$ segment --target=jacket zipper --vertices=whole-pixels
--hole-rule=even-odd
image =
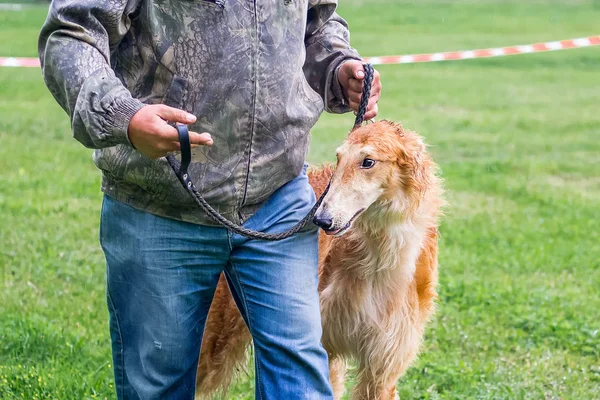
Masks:
[[[256,111],[256,99],[258,88],[258,78],[257,74],[258,68],[258,43],[259,39],[258,24],[257,7],[256,0],[254,0],[254,18],[255,40],[255,48],[253,54],[253,74],[254,84],[252,102],[252,116],[250,130],[250,142],[248,154],[248,158],[244,188],[244,193],[240,207],[245,205],[247,198],[249,178],[252,153],[252,146],[255,127]],[[241,211],[238,211],[238,215],[243,224],[243,221]]]

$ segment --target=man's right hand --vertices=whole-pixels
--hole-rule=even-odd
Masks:
[[[136,149],[143,154],[153,159],[157,159],[166,155],[170,152],[175,151],[180,149],[178,134],[177,130],[167,123],[172,122],[186,124],[190,124],[196,122],[196,117],[182,110],[159,104],[160,105],[147,105],[142,108],[134,115],[130,121],[128,129],[129,140]],[[212,145],[213,141],[209,133],[205,133],[199,134],[195,132],[189,132],[191,145],[195,147],[199,145]]]

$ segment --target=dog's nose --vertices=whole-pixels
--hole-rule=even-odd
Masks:
[[[317,214],[313,219],[313,223],[319,227],[325,230],[331,230],[333,224],[333,220],[331,216],[325,213],[320,213],[322,214]]]

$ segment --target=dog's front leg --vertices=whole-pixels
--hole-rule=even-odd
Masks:
[[[378,368],[374,369],[365,367],[361,365],[358,372],[357,383],[352,392],[351,400],[400,400],[396,388],[396,383],[406,368],[401,365],[381,365],[382,368]]]
[[[347,366],[346,362],[342,357],[331,356],[329,362],[330,381],[331,383],[335,400],[341,400],[344,394],[345,390],[345,378]]]

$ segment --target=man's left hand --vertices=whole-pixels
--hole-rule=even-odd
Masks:
[[[356,112],[359,107],[362,94],[363,84],[365,75],[364,74],[363,62],[356,60],[350,60],[343,63],[338,72],[338,80],[342,88],[343,93],[346,99],[349,103],[350,108]],[[378,107],[377,103],[379,99],[381,91],[381,84],[379,72],[375,70],[371,90],[368,106],[364,118],[366,120],[372,119],[378,114]]]

